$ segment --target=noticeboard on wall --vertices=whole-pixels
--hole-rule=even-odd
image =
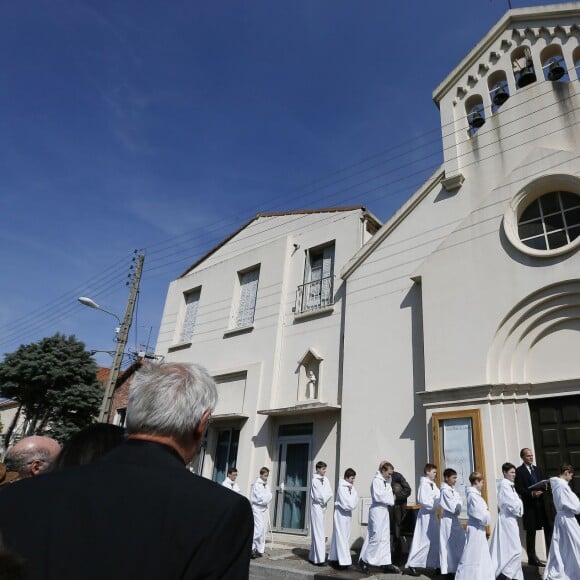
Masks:
[[[472,471],[480,471],[485,478],[484,457],[480,414],[478,409],[436,413],[432,414],[434,460],[438,467],[438,480],[443,481],[443,471],[448,468],[454,469],[459,474],[455,488],[463,500],[463,508],[460,517],[466,520],[466,488],[470,485],[469,476]],[[484,487],[483,496],[487,495]]]

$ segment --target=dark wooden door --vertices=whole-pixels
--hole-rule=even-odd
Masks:
[[[543,468],[545,477],[558,476],[560,463],[571,463],[576,470],[575,476],[570,486],[580,495],[580,395],[531,400],[529,404],[533,431],[535,458],[538,465]]]

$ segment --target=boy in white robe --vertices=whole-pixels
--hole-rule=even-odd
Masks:
[[[549,478],[555,507],[557,511],[548,559],[543,576],[543,580],[580,580],[580,527],[574,515],[580,514],[580,500],[570,487],[569,483],[574,475],[574,468],[569,464],[561,464],[559,477]]]
[[[472,472],[469,477],[471,486],[467,488],[467,510],[468,516],[467,537],[463,553],[454,580],[495,580],[495,571],[493,567],[486,536],[486,527],[490,521],[490,513],[487,505],[481,494],[484,482],[482,474],[478,472]]]
[[[393,465],[387,461],[382,461],[372,481],[370,490],[371,494],[371,503],[368,516],[368,532],[360,553],[359,562],[361,570],[365,573],[369,573],[369,566],[380,566],[383,573],[400,573],[399,567],[392,565],[390,541],[390,521],[388,507],[394,505],[394,497],[391,482],[391,475],[394,470]]]
[[[504,463],[502,467],[503,479],[498,482],[497,489],[497,496],[499,516],[490,541],[490,550],[496,578],[501,574],[509,580],[523,580],[522,559],[522,548],[520,540],[518,523],[517,519],[523,517],[523,503],[516,491],[514,485],[516,474],[516,467],[510,463]]]
[[[358,505],[358,495],[353,484],[357,473],[353,469],[349,468],[344,472],[344,478],[338,485],[334,505],[333,532],[329,556],[330,561],[338,562],[339,569],[346,569],[352,564],[352,560],[350,550],[350,535],[352,524],[352,512]]]
[[[221,485],[237,493],[241,494],[241,490],[239,486],[236,481],[238,474],[238,469],[234,467],[228,468],[227,476]]]
[[[267,482],[270,470],[266,467],[262,467],[259,472],[259,476],[253,484],[251,494],[251,502],[254,519],[254,532],[251,558],[258,558],[263,556],[265,548],[265,537],[266,533],[265,516],[270,502],[272,498],[272,493],[270,487]]]
[[[436,513],[439,507],[440,491],[435,482],[438,467],[428,462],[424,469],[424,475],[420,481],[417,497],[417,502],[421,504],[417,517],[412,543],[405,569],[407,575],[416,576],[420,575],[416,568],[439,568],[439,522]]]
[[[326,565],[325,541],[325,536],[324,521],[327,505],[333,495],[329,480],[325,475],[327,468],[327,464],[321,461],[316,464],[316,473],[312,480],[310,495],[311,499],[310,506],[311,542],[311,546],[309,554],[309,563],[320,566]]]
[[[454,469],[448,468],[443,471],[444,482],[441,484],[440,501],[440,506],[442,510],[440,525],[440,566],[442,574],[455,574],[464,549],[466,534],[459,520],[459,515],[462,509],[462,499],[459,493],[454,489],[457,481],[457,473]]]

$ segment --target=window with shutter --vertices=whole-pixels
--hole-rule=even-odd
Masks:
[[[304,278],[304,284],[302,288],[300,304],[298,310],[300,312],[315,310],[331,305],[333,302],[333,280],[335,245],[333,243],[320,248],[311,249],[307,250],[306,255]]]
[[[260,268],[258,267],[239,274],[240,291],[237,312],[234,321],[234,327],[243,327],[252,325],[254,319]]]
[[[201,289],[201,287],[191,292],[185,294],[185,303],[186,301],[185,313],[179,342],[189,342],[192,338],[196,322],[197,315]]]

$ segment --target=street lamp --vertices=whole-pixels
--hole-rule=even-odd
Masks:
[[[115,314],[103,308],[90,298],[81,296],[77,299],[80,303],[88,307],[99,310],[108,314],[114,317],[119,322],[119,326],[122,324],[120,318]]]

